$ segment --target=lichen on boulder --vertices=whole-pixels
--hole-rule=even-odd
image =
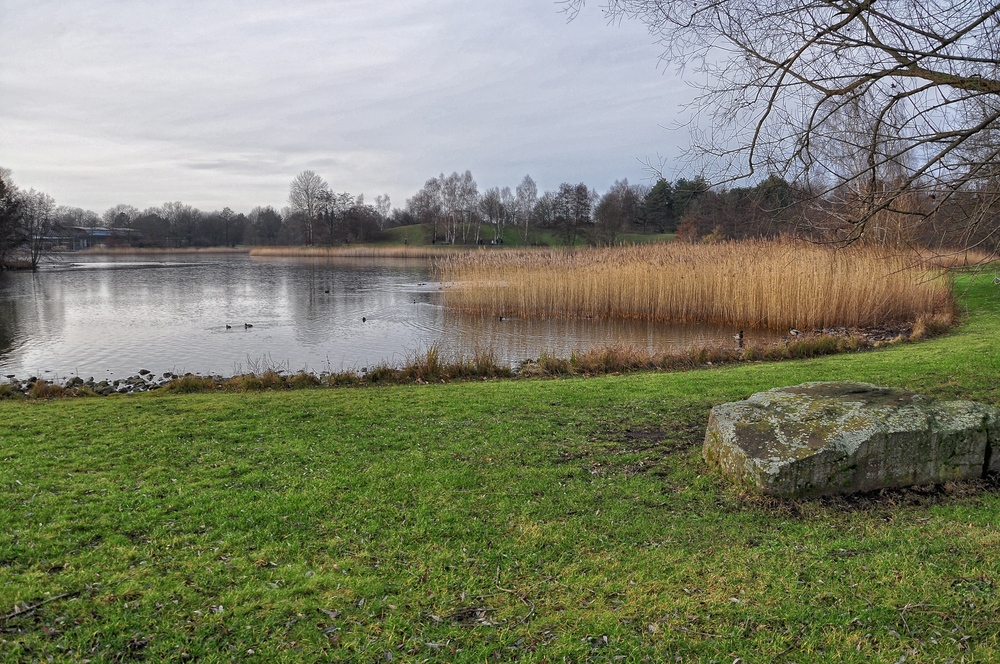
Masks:
[[[712,409],[702,456],[736,482],[762,493],[782,497],[807,497],[969,479],[1000,471],[1000,434],[1000,409],[970,401],[942,401],[901,389],[856,382],[816,382],[760,392],[743,401],[722,404]]]

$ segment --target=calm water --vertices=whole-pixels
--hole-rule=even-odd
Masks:
[[[619,341],[658,351],[711,342],[731,345],[733,331],[701,327],[672,327],[644,322],[540,321],[487,319],[456,314],[441,307],[439,285],[433,282],[429,264],[410,261],[252,258],[244,255],[170,258],[71,256],[36,273],[0,273],[0,377],[37,375],[49,378],[126,376],[144,368],[159,374],[166,371],[225,375],[271,367],[294,371],[357,370],[381,362],[398,363],[436,343],[445,356],[470,355],[477,349],[492,349],[501,360],[514,364],[545,352],[566,358],[571,351]]]

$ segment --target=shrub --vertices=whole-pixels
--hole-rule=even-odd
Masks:
[[[939,335],[947,331],[954,325],[956,317],[952,311],[933,314],[926,314],[919,317],[914,324],[910,337],[911,339],[918,340],[928,338]]]
[[[7,384],[0,384],[0,399],[13,399],[22,397],[21,393],[13,385]]]
[[[66,396],[68,393],[64,387],[38,379],[31,387],[28,393],[29,397],[35,399],[42,399]]]
[[[285,382],[289,389],[301,389],[319,386],[321,382],[319,378],[313,374],[305,371],[301,371],[287,378]]]
[[[169,393],[196,393],[212,391],[216,389],[216,382],[211,378],[186,374],[188,375],[173,379],[162,388]]]

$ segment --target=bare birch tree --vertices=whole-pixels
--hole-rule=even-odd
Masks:
[[[375,203],[374,207],[378,214],[379,229],[383,231],[385,230],[385,225],[390,213],[391,205],[389,194],[383,194],[375,196]]]
[[[529,225],[538,197],[537,185],[529,175],[525,175],[521,183],[516,187],[517,213],[518,217],[517,222],[523,226],[524,230],[524,243],[528,244],[528,237]]]
[[[463,244],[468,242],[468,231],[471,224],[476,223],[477,228],[476,237],[477,241],[479,236],[478,225],[477,210],[479,203],[479,198],[478,185],[470,170],[466,170],[461,176],[458,187],[458,193],[461,211],[463,228]]]

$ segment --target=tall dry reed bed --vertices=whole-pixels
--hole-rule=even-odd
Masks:
[[[594,317],[719,324],[741,327],[820,329],[832,327],[863,327],[949,316],[954,309],[950,279],[941,271],[914,267],[912,258],[869,247],[852,247],[840,250],[792,241],[751,241],[710,245],[665,244],[579,250],[503,250],[445,257],[437,263],[442,281],[446,283],[445,301],[448,306],[479,314],[540,318]]]

